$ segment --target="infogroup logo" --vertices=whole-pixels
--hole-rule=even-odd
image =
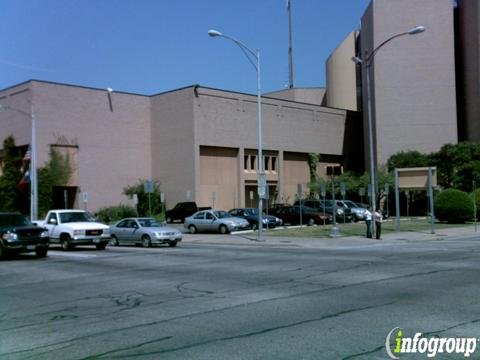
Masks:
[[[463,357],[469,357],[475,352],[477,345],[480,339],[474,338],[456,338],[426,337],[422,337],[422,333],[416,332],[413,337],[405,337],[402,328],[396,327],[388,333],[385,342],[386,352],[391,359],[400,359],[400,354],[410,354],[414,353],[419,354],[425,354],[429,358],[434,358],[436,355],[445,353],[463,355]]]

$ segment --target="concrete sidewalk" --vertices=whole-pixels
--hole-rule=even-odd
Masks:
[[[333,238],[329,237],[309,237],[275,236],[273,231],[264,232],[264,242],[258,242],[256,232],[235,233],[227,235],[213,234],[183,234],[183,243],[226,245],[237,245],[291,247],[333,248],[343,248],[371,246],[400,242],[432,241],[464,236],[478,236],[480,240],[480,230],[477,234],[473,225],[468,226],[447,228],[436,230],[434,235],[429,231],[410,231],[387,233],[382,235],[382,239],[378,240],[359,236],[337,237]]]

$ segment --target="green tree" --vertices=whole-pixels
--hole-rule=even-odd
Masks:
[[[161,201],[160,192],[160,182],[156,181],[153,181],[153,193],[150,194],[150,205],[149,202],[149,194],[144,192],[144,185],[147,180],[140,179],[136,184],[130,185],[123,189],[123,193],[128,196],[133,197],[134,194],[136,194],[138,198],[138,203],[137,208],[139,216],[149,216],[150,208],[151,206],[151,215],[157,215],[161,214],[163,209]]]
[[[445,188],[455,188],[464,191],[471,191],[472,185],[472,180],[476,180],[480,184],[480,144],[473,142],[463,142],[456,144],[446,144],[436,153],[432,155],[437,169],[438,184]]]
[[[53,202],[53,186],[66,186],[70,179],[72,172],[70,162],[68,155],[63,155],[52,147],[50,153],[50,160],[42,167],[37,170],[38,182],[38,200],[39,216],[43,216],[51,209]]]
[[[18,184],[22,177],[21,169],[22,160],[15,144],[15,140],[13,136],[8,136],[3,143],[3,155],[2,176],[0,176],[0,209],[3,211],[19,211],[19,205],[18,200],[19,198],[19,193]]]
[[[403,151],[390,156],[387,162],[387,168],[390,173],[392,171],[396,168],[425,167],[428,166],[432,166],[432,157],[429,155],[423,154],[417,151],[409,151],[403,152]]]

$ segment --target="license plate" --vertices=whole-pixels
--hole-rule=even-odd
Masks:
[[[28,245],[27,248],[27,250],[35,250],[35,246],[33,245]]]

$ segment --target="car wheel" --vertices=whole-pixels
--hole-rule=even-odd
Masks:
[[[151,240],[149,236],[148,235],[144,235],[142,238],[142,241],[143,247],[147,248],[151,246]]]
[[[69,235],[67,234],[65,234],[61,236],[60,241],[62,249],[62,250],[67,251],[72,249],[71,239]]]
[[[96,249],[99,250],[104,250],[106,248],[107,242],[104,242],[96,244]]]
[[[177,241],[172,241],[167,244],[171,247],[176,247],[177,245]]]
[[[188,228],[190,233],[193,234],[197,233],[197,229],[194,225],[190,225]]]
[[[114,246],[118,246],[119,244],[117,237],[114,235],[112,235],[110,241],[109,240],[109,245]]]
[[[222,224],[221,226],[220,224],[219,230],[220,234],[228,234],[229,232],[228,228],[227,226]]]
[[[167,223],[172,223],[173,221],[171,217],[167,217],[166,220]]]
[[[2,246],[1,244],[0,246],[0,259],[4,258],[6,255],[6,253],[3,247]]]
[[[42,258],[46,257],[48,252],[48,248],[46,247],[37,247],[35,251],[37,258]]]
[[[315,220],[313,218],[309,218],[307,222],[307,225],[310,226],[314,225],[315,224]]]
[[[255,231],[256,229],[257,231],[258,226],[257,223],[253,223],[251,227],[253,228],[251,229]]]

